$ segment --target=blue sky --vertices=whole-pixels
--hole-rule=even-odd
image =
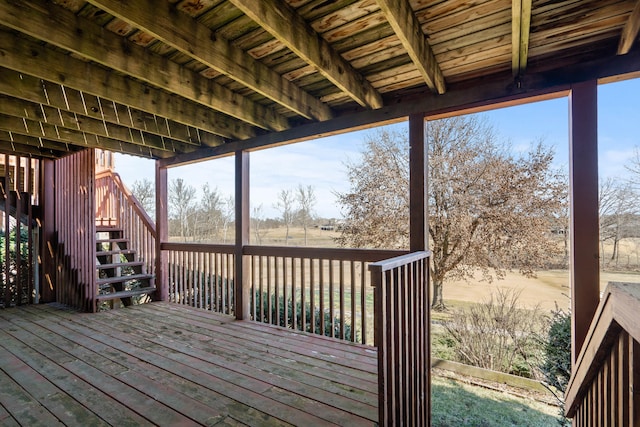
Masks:
[[[294,189],[299,185],[313,185],[317,196],[316,213],[322,217],[340,217],[340,209],[336,206],[334,193],[347,191],[349,186],[344,165],[345,161],[357,161],[361,152],[363,136],[371,130],[357,132],[258,151],[251,153],[251,207],[262,205],[263,214],[267,217],[279,216],[273,205],[278,193],[284,189]],[[635,147],[640,147],[640,133],[637,128],[640,117],[640,79],[600,85],[598,94],[599,116],[598,130],[599,136],[599,177],[624,177],[626,173],[624,165],[633,155]],[[480,113],[494,126],[499,138],[509,141],[514,150],[526,150],[531,143],[542,139],[544,143],[554,147],[557,166],[566,166],[568,155],[568,99],[560,98]],[[169,170],[169,180],[180,177],[199,189],[206,181],[226,196],[233,194],[233,158],[229,157]],[[130,187],[136,179],[154,179],[154,162],[119,154],[116,159],[116,169]],[[394,126],[406,126],[405,122]]]

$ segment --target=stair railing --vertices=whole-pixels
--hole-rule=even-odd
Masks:
[[[123,236],[129,240],[129,247],[137,252],[140,260],[144,262],[147,273],[155,275],[155,246],[156,234],[155,225],[138,200],[124,184],[118,174],[109,170],[105,170],[97,174],[95,178],[96,210],[96,226],[101,227],[111,227],[123,229]]]
[[[640,311],[640,284],[610,282],[596,311],[581,351],[573,367],[565,398],[566,417],[572,418],[572,426],[640,426],[640,323],[637,316]]]

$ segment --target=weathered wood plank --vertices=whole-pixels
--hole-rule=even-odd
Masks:
[[[137,81],[45,47],[17,36],[5,30],[0,30],[0,43],[3,47],[3,55],[0,55],[0,66],[43,79],[125,105],[156,115],[171,119],[177,122],[223,136],[243,138],[256,133],[250,128],[237,121],[229,121],[228,117],[216,113],[182,97],[176,97]],[[23,52],[32,52],[28,57]]]
[[[134,3],[124,3],[112,0],[90,0],[91,3],[112,14],[153,35],[164,42],[208,66],[225,74],[261,94],[309,119],[326,120],[332,117],[330,109],[315,98],[297,87],[232,45],[225,39],[215,36],[209,28],[191,18],[185,14],[172,12],[169,4],[163,2],[160,6],[152,0]],[[154,14],[149,14],[148,10],[154,10]]]
[[[234,5],[240,9],[308,63],[313,66],[328,79],[362,106],[374,108],[380,108],[383,104],[382,98],[366,79],[355,70],[350,63],[346,61],[297,13],[288,5],[271,0],[258,2],[251,0],[230,0]]]
[[[189,70],[163,58],[111,32],[105,31],[96,23],[81,18],[61,7],[57,7],[38,0],[30,0],[31,8],[24,7],[24,3],[3,2],[0,8],[0,22],[42,40],[154,85],[254,125],[267,129],[281,130],[289,127],[285,119],[276,116],[270,111]]]
[[[184,310],[194,319],[182,321],[179,312],[187,307],[161,303],[87,316],[40,306],[25,307],[21,319],[11,321],[16,327],[29,328],[28,336],[57,358],[60,351],[77,360],[91,360],[92,368],[154,397],[167,406],[173,405],[180,412],[177,404],[172,404],[166,396],[179,393],[185,415],[190,407],[189,398],[221,410],[216,417],[211,418],[210,422],[239,422],[251,425],[270,425],[288,420],[292,424],[308,423],[313,424],[370,425],[375,421],[377,398],[373,392],[355,389],[359,380],[363,387],[375,390],[375,383],[354,379],[355,386],[348,375],[330,373],[333,363],[320,361],[330,379],[320,376],[309,367],[293,367],[286,350],[277,358],[278,342],[266,353],[263,344],[254,342],[251,335],[248,340],[235,330],[229,330],[229,322],[242,325],[249,322],[235,322],[230,317],[195,309]],[[64,368],[88,368],[71,360],[61,360]],[[198,410],[196,404],[195,418],[203,423],[206,413]],[[267,338],[276,331],[259,332]],[[150,389],[153,384],[161,384],[155,391]]]
[[[446,89],[445,81],[441,70],[435,57],[434,53],[423,32],[412,8],[407,0],[377,0],[380,6],[390,24],[401,41],[406,51],[429,87],[434,91],[440,94],[444,93]]]

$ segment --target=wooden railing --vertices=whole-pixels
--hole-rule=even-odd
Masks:
[[[227,314],[234,314],[234,245],[174,243],[162,242],[161,251],[167,251],[168,265],[168,287],[169,301],[190,306]]]
[[[95,211],[95,204],[93,179],[95,171],[94,149],[87,149],[56,160],[55,177],[55,225],[57,244],[54,252],[57,272],[55,280],[56,301],[84,311],[96,311],[96,268],[95,221],[91,213]]]
[[[370,280],[367,270],[369,263],[406,253],[401,251],[257,246],[245,246],[242,254],[249,265],[248,285],[250,289],[250,315],[253,320],[351,341],[373,344],[373,292],[369,290]],[[160,249],[167,252],[169,296],[169,301],[228,314],[234,314],[234,295],[242,284],[235,284],[234,276],[235,258],[233,245],[178,243],[163,242]]]
[[[155,225],[139,202],[126,187],[118,174],[108,170],[106,170],[96,175],[95,182],[96,206],[96,226],[110,226],[121,228],[125,237],[129,240],[129,248],[136,251],[140,260],[145,263],[146,272],[153,275],[155,270],[155,242],[156,236]]]
[[[567,417],[573,418],[572,426],[640,426],[640,284],[620,283],[609,283],[592,322],[587,336],[574,367],[566,394],[565,405]]]
[[[429,275],[429,260],[430,252],[417,252],[369,265],[375,290],[375,340],[378,351],[379,425],[400,425],[423,426],[430,425],[430,348]]]
[[[371,343],[373,338],[373,296],[369,288],[368,264],[406,252],[382,250],[254,246],[246,246],[243,253],[250,257],[251,315],[254,320],[355,342]]]

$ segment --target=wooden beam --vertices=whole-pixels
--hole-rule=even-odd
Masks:
[[[38,43],[29,41],[7,31],[0,30],[0,44],[3,48],[0,58],[0,66],[23,73],[89,94],[138,109],[160,117],[170,118],[179,123],[223,136],[242,139],[256,134],[254,128],[181,97],[177,97],[168,93],[106,69],[100,66],[83,61],[45,47]]]
[[[425,138],[425,123],[424,114],[420,113],[409,115],[409,140],[410,148],[409,152],[410,170],[410,251],[414,252],[427,250],[428,240],[428,224],[426,191],[427,173],[427,168]]]
[[[78,16],[63,8],[41,0],[31,0],[32,8],[25,7],[24,2],[9,0],[0,4],[0,23],[36,38],[89,59],[200,104],[265,129],[282,130],[289,127],[286,118],[276,115],[273,111],[255,103],[192,71],[162,57],[101,27],[93,22]]]
[[[512,0],[512,75],[515,77],[524,74],[527,66],[529,45],[531,13],[532,0]]]
[[[570,201],[571,283],[572,322],[572,363],[575,363],[582,347],[599,301],[599,220],[598,197],[598,149],[597,126],[597,81],[592,81],[573,85],[569,99],[570,107],[570,145],[569,155],[570,177]]]
[[[14,135],[20,135],[33,138],[39,141],[55,142],[64,144],[68,144],[84,148],[97,148],[145,157],[162,158],[171,157],[172,151],[149,146],[145,147],[140,145],[126,143],[110,138],[87,134],[79,131],[74,131],[33,121],[0,114],[0,131],[10,132]]]
[[[479,112],[503,106],[511,106],[525,103],[529,100],[540,100],[567,96],[572,84],[597,79],[606,79],[614,76],[640,71],[640,52],[633,51],[627,55],[601,59],[547,72],[524,75],[519,85],[514,85],[512,75],[501,74],[487,78],[482,85],[472,88],[462,85],[458,87],[452,85],[444,95],[424,94],[378,109],[342,115],[326,122],[308,124],[277,133],[270,133],[246,140],[229,142],[219,147],[203,148],[191,153],[183,154],[160,161],[164,166],[171,167],[229,155],[240,149],[252,150],[338,134],[386,123],[396,122],[414,113],[424,113],[426,118],[437,117],[446,117],[462,112]]]
[[[234,294],[234,309],[235,315],[237,320],[249,319],[251,314],[250,305],[250,257],[244,256],[244,247],[249,244],[250,226],[250,198],[249,193],[250,187],[249,182],[250,172],[249,153],[245,151],[237,151],[235,155],[235,247],[234,255],[235,259]]]
[[[306,62],[314,67],[329,80],[363,107],[378,108],[383,107],[383,101],[381,96],[362,75],[358,72],[337,52],[290,6],[286,2],[271,0],[229,0],[239,9],[280,41]]]
[[[168,254],[160,249],[163,242],[168,241],[168,178],[167,169],[160,166],[159,162],[156,161],[155,170],[155,183],[156,189],[155,193],[156,215],[156,225],[155,248],[156,253],[155,280],[157,290],[155,295],[155,299],[161,301],[169,301],[168,266]]]
[[[42,147],[34,147],[36,146],[22,144],[11,141],[0,139],[0,153],[7,154],[14,154],[29,157],[56,159],[66,154],[66,152],[49,149]]]
[[[446,90],[446,84],[439,65],[431,48],[410,4],[408,0],[377,0],[377,2],[397,36],[398,36],[407,52],[418,69],[428,86],[435,92],[442,95]]]
[[[184,54],[222,73],[283,106],[309,119],[328,120],[333,116],[329,107],[238,48],[234,47],[225,39],[217,35],[210,29],[184,13],[175,9],[169,2],[158,2],[154,0],[142,0],[134,2],[125,2],[117,0],[89,0],[90,3],[153,36]]]
[[[21,108],[28,104],[21,104],[19,100],[26,102],[42,110],[41,114],[46,122],[57,120],[73,123],[79,122],[78,126],[87,122],[91,122],[86,127],[94,128],[101,127],[107,132],[115,132],[119,129],[125,129],[135,135],[139,135],[141,140],[147,137],[169,138],[180,142],[208,146],[216,146],[224,143],[224,139],[218,135],[191,127],[137,110],[132,109],[127,106],[79,92],[75,90],[22,73],[0,67],[0,93],[13,98]],[[39,114],[34,110],[35,115]]]
[[[66,129],[72,132],[80,132],[84,135],[91,135],[95,137],[102,137],[127,143],[166,150],[171,147],[177,152],[188,152],[193,150],[197,145],[159,136],[151,133],[138,131],[122,126],[108,124],[104,122],[90,117],[67,113],[55,108],[41,105],[22,100],[0,95],[0,114],[24,119],[24,122],[34,125],[38,122],[43,122],[42,126],[48,129],[52,128],[56,130],[60,128]]]
[[[637,0],[634,8],[622,31],[617,52],[618,55],[624,55],[628,53],[637,39],[640,28],[640,0]]]

